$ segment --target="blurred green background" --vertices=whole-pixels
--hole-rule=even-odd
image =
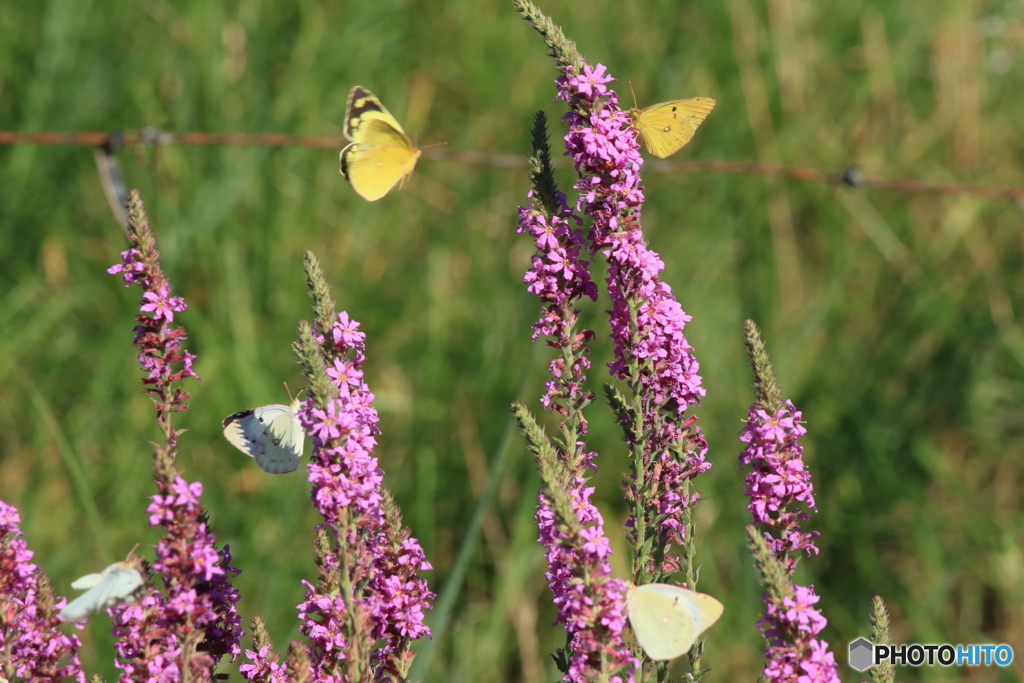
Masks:
[[[708,681],[755,680],[761,669],[760,590],[741,536],[747,520],[736,437],[752,398],[740,324],[750,316],[761,325],[786,396],[805,412],[807,453],[820,510],[806,526],[820,530],[820,556],[801,561],[797,579],[815,586],[829,624],[825,633],[847,680],[846,643],[868,632],[869,600],[878,593],[889,602],[896,642],[1009,642],[1024,656],[1024,575],[1021,461],[1024,438],[1024,340],[1016,316],[1024,301],[1022,207],[968,196],[911,195],[741,176],[647,173],[644,223],[651,246],[665,257],[665,278],[693,320],[685,330],[700,362],[708,397],[698,411],[715,467],[697,482],[707,499],[699,507],[701,587],[727,605],[707,644]],[[203,382],[194,384],[178,459],[188,478],[201,480],[215,533],[235,554],[243,619],[264,615],[280,650],[295,633],[302,578],[312,579],[313,511],[303,474],[268,476],[220,437],[220,419],[236,410],[287,399],[281,381],[302,385],[289,347],[299,319],[311,317],[300,262],[306,248],[319,255],[338,301],[368,333],[367,375],[381,414],[380,462],[409,523],[436,569],[427,576],[436,591],[443,586],[507,425],[509,402],[519,397],[538,410],[549,350],[529,342],[538,302],[521,283],[533,247],[514,227],[528,185],[525,170],[422,159],[406,187],[371,205],[358,197],[337,173],[337,150],[170,147],[119,152],[128,186],[142,190],[172,283],[191,306],[182,316]],[[543,43],[505,1],[56,0],[0,3],[0,129],[25,131],[130,129],[340,135],[348,88],[358,83],[373,90],[420,143],[448,142],[448,149],[526,155],[533,111],[548,111],[556,150],[564,128]],[[1019,0],[676,1],[544,0],[542,5],[592,62],[606,63],[623,91],[630,80],[641,104],[696,95],[714,97],[718,106],[678,159],[742,159],[938,180],[1024,186],[1024,3]],[[156,539],[146,520],[153,414],[130,343],[139,294],[105,273],[127,241],[110,212],[88,147],[0,147],[0,498],[19,507],[28,543],[62,595],[72,580]],[[556,680],[550,653],[565,640],[554,619],[532,516],[539,481],[517,435],[450,622],[424,679],[431,683]],[[620,436],[605,405],[593,404],[590,445],[600,452],[597,498],[616,548],[616,572],[625,577],[620,481],[626,466]],[[97,616],[82,633],[86,670],[116,676],[108,617]],[[1017,680],[1024,671],[1019,658],[1009,670],[903,669],[901,680]],[[591,378],[598,389],[609,357],[603,299],[584,314],[599,335]]]

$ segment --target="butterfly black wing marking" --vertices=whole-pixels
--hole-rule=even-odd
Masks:
[[[222,427],[226,430],[232,425],[254,415],[255,409],[250,409],[236,412],[225,418],[222,422]],[[250,445],[250,448],[254,448],[259,439],[259,435],[255,435],[248,433],[238,424],[234,431],[237,434],[239,439],[243,440]],[[260,422],[264,422],[262,418],[257,416]]]
[[[351,182],[349,171],[349,158],[356,150],[356,143],[353,142],[346,146],[342,151],[340,157],[340,169],[341,173],[345,179]]]
[[[288,406],[277,404],[270,405],[234,413],[223,420],[224,435],[231,444],[248,455],[255,457],[260,440],[274,419],[284,413],[290,412]]]
[[[679,114],[675,113],[678,111],[678,106],[673,105],[670,110],[672,114],[673,118],[680,118]],[[663,132],[668,133],[672,131],[672,124],[666,124],[663,129]]]
[[[349,93],[346,109],[346,120],[344,126],[344,135],[352,140],[357,130],[363,114],[373,111],[381,112],[390,117],[390,113],[384,108],[379,99],[363,86],[354,86]]]
[[[248,416],[254,413],[254,409],[249,409],[247,410],[239,411],[232,414],[222,420],[222,428],[226,428],[231,424]]]

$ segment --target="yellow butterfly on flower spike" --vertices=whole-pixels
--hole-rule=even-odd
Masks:
[[[717,621],[724,609],[718,600],[708,595],[670,584],[653,583],[640,586],[630,584],[626,596],[627,615],[637,640],[650,660],[669,660],[688,652],[698,636]]]
[[[396,184],[400,184],[412,172],[421,153],[412,143],[397,120],[391,115],[376,96],[362,86],[354,86],[348,95],[344,133],[351,142],[340,153],[340,171],[356,192],[368,201],[376,201],[388,193]]]
[[[698,128],[715,106],[715,100],[704,97],[696,97],[688,99],[675,100],[652,105],[643,109],[632,108],[627,111],[634,129],[648,151],[659,158],[666,158],[680,149],[690,141]]]

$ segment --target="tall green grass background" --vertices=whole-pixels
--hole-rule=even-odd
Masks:
[[[727,610],[707,639],[708,681],[754,681],[761,669],[760,590],[741,536],[747,520],[736,438],[753,397],[740,326],[748,316],[761,324],[785,394],[805,413],[807,453],[820,510],[806,526],[820,531],[820,556],[801,560],[797,580],[815,585],[844,680],[860,680],[846,665],[846,643],[869,632],[869,599],[881,594],[890,606],[896,642],[1009,643],[1024,657],[1024,529],[1021,476],[1024,439],[1023,210],[1013,203],[966,196],[911,195],[734,175],[647,173],[644,224],[648,241],[666,260],[664,276],[693,320],[686,328],[708,392],[698,413],[715,467],[698,479],[700,588],[720,598]],[[266,476],[220,436],[220,420],[232,411],[287,399],[282,382],[302,386],[289,346],[299,319],[311,317],[300,262],[304,249],[320,256],[338,302],[368,333],[366,370],[381,415],[380,462],[410,525],[434,565],[431,587],[444,587],[478,496],[504,443],[506,462],[446,631],[436,633],[426,682],[556,681],[550,653],[565,640],[550,602],[533,517],[538,480],[519,436],[504,441],[512,399],[538,406],[550,350],[529,341],[539,304],[521,283],[533,246],[514,230],[528,184],[525,170],[423,159],[405,187],[370,205],[338,175],[336,150],[167,146],[119,151],[128,185],[142,190],[172,284],[190,305],[180,320],[199,359],[178,460],[190,480],[201,480],[214,531],[235,555],[243,619],[264,615],[280,650],[295,633],[302,578],[313,579],[313,512],[304,475]],[[347,92],[356,83],[374,91],[420,143],[447,142],[450,150],[526,155],[533,111],[548,111],[556,151],[565,130],[551,80],[557,75],[541,41],[505,1],[53,0],[0,3],[0,128],[18,131],[159,129],[340,135]],[[1024,2],[1018,1],[544,0],[542,6],[592,62],[608,65],[626,102],[630,80],[641,105],[695,95],[715,97],[718,106],[678,158],[753,160],[946,181],[1024,185]],[[0,498],[19,507],[34,557],[65,596],[72,580],[157,540],[143,513],[153,490],[149,441],[158,437],[130,339],[139,295],[105,272],[127,243],[108,206],[88,147],[19,145],[0,149]],[[627,459],[609,410],[593,404],[589,445],[600,453],[596,500],[605,515],[618,576],[626,576],[620,487]],[[115,677],[109,619],[99,614],[81,633],[86,670]],[[1019,659],[1008,669],[900,670],[901,681],[1016,681],[1024,671]],[[596,390],[610,358],[603,299],[584,314],[598,333],[591,376]],[[569,190],[573,172],[562,169],[558,180]]]

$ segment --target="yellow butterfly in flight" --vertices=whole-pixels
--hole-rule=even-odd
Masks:
[[[368,201],[376,201],[388,193],[396,184],[400,184],[412,172],[421,153],[412,143],[397,120],[391,115],[376,96],[362,86],[354,86],[348,96],[344,134],[352,142],[340,152],[340,171],[356,192]]]
[[[688,99],[675,100],[652,105],[643,109],[631,108],[628,112],[634,129],[648,151],[659,158],[666,158],[686,145],[692,138],[696,130],[716,105],[714,99],[703,97],[696,97]]]

